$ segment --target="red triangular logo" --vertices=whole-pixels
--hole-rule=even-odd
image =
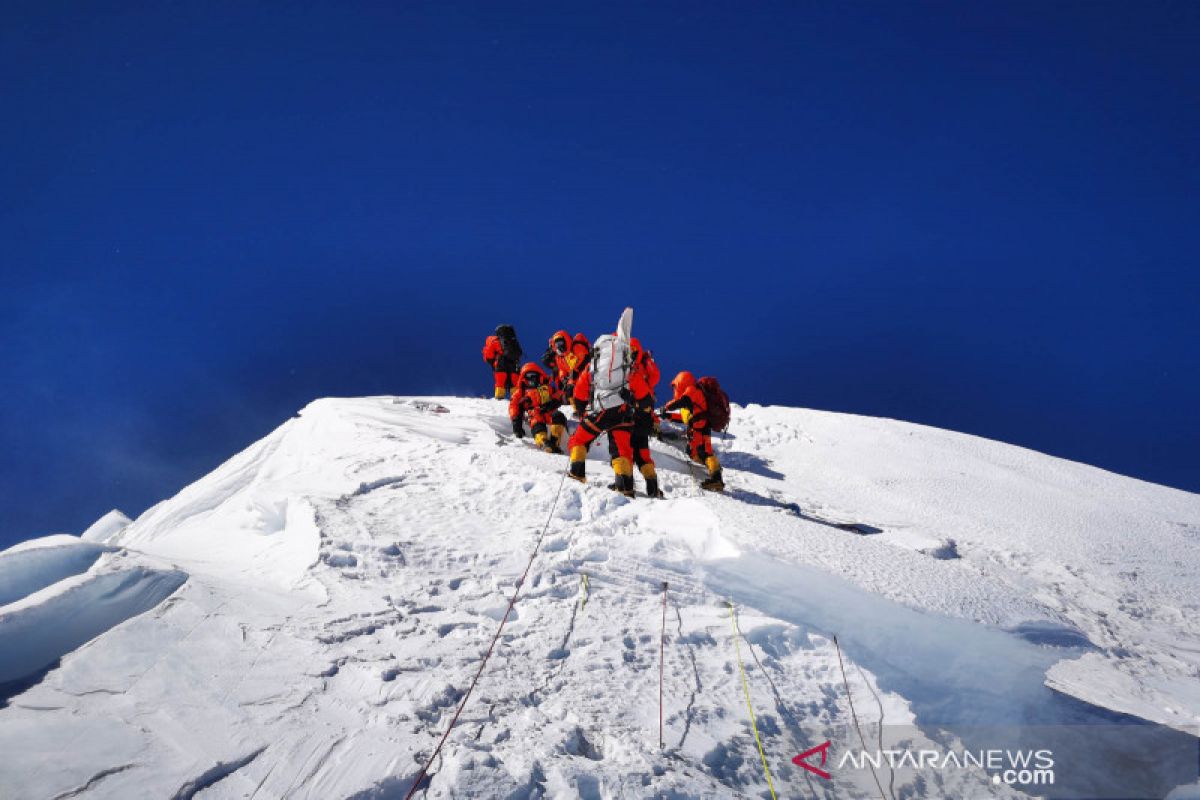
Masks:
[[[828,751],[832,743],[828,740],[822,744],[812,748],[798,755],[792,759],[793,763],[827,780],[831,779],[830,773],[811,764],[807,760],[809,757],[819,753],[821,767],[826,764]]]

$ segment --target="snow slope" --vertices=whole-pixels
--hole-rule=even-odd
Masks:
[[[540,556],[485,672],[421,797],[769,797],[743,695],[741,659],[773,783],[781,796],[866,797],[1021,796],[982,769],[936,772],[886,768],[825,782],[792,764],[791,757],[826,740],[853,739],[851,700],[870,740],[924,747],[972,741],[969,726],[1112,724],[1120,711],[1168,726],[1134,725],[1146,748],[1189,747],[1200,718],[1200,498],[999,443],[899,422],[786,408],[736,407],[730,438],[718,443],[730,490],[721,498],[701,493],[677,451],[655,442],[668,500],[626,499],[605,490],[610,474],[596,451],[587,488],[561,479],[566,462],[513,439],[499,402],[450,398],[318,400],[257,444],[123,528],[119,519],[92,543],[65,537],[0,553],[0,682],[0,753],[0,797],[403,797],[452,716],[544,526]],[[1060,730],[1054,745],[1070,755],[1059,783],[1098,797],[1115,780],[1105,744]],[[1152,764],[1137,780],[1158,796],[1197,775]],[[659,657],[666,581],[663,748],[659,749]],[[726,598],[738,609],[738,649]]]

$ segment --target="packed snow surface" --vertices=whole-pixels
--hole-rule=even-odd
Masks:
[[[82,538],[49,536],[0,555],[0,797],[403,798],[447,727],[540,536],[541,551],[483,675],[419,797],[764,797],[769,790],[746,707],[742,668],[774,787],[780,796],[869,797],[1022,796],[983,769],[937,772],[887,768],[830,783],[792,763],[793,756],[852,729],[851,700],[866,738],[946,747],[942,726],[1057,725],[1141,720],[1148,746],[1187,744],[1200,718],[1200,497],[995,442],[895,421],[777,407],[735,407],[729,438],[717,440],[729,490],[720,497],[699,491],[688,464],[667,442],[653,444],[668,499],[624,498],[609,491],[603,444],[593,448],[588,487],[562,479],[566,461],[512,438],[501,402],[455,398],[321,399],[201,480],[129,523],[110,514]],[[1159,797],[1185,781],[1149,774]],[[1100,792],[1081,773],[1059,776],[1080,791]],[[659,648],[663,656],[663,747],[659,740]]]

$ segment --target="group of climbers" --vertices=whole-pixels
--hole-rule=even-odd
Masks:
[[[514,435],[524,437],[527,422],[536,444],[548,452],[561,454],[568,423],[561,407],[568,405],[579,422],[568,441],[569,477],[586,483],[585,464],[590,445],[602,434],[607,434],[609,454],[616,481],[609,487],[627,496],[634,496],[634,468],[643,476],[648,497],[662,497],[650,444],[650,437],[659,434],[661,419],[681,423],[685,428],[688,457],[706,467],[708,475],[699,485],[706,490],[723,491],[722,469],[712,446],[711,433],[728,424],[728,400],[714,378],[695,379],[691,372],[680,372],[672,382],[673,397],[660,409],[656,409],[655,388],[660,380],[660,371],[651,354],[637,338],[606,334],[591,344],[581,332],[573,337],[564,329],[551,336],[541,366],[529,361],[518,369],[521,348],[512,325],[500,325],[484,345],[483,356],[495,373],[495,398],[509,398],[509,414]]]

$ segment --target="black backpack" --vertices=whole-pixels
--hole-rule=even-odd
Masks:
[[[503,351],[503,355],[513,363],[519,363],[522,355],[522,349],[517,339],[515,329],[510,325],[498,325],[495,330],[495,334],[499,339],[501,343]]]

